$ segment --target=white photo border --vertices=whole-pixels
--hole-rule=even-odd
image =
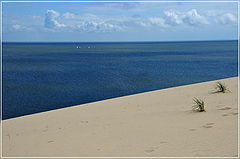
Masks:
[[[19,0],[13,1],[4,0],[0,2],[1,25],[0,28],[1,36],[0,40],[1,44],[0,51],[1,52],[0,56],[1,66],[0,64],[1,69],[1,73],[0,77],[1,79],[0,83],[1,89],[0,97],[1,103],[1,112],[0,116],[1,116],[0,126],[1,130],[0,129],[1,137],[1,141],[0,145],[1,149],[0,148],[1,154],[0,158],[83,158],[87,159],[94,158],[104,158],[102,159],[119,158],[139,159],[148,158],[198,158],[227,158],[239,158],[240,156],[240,149],[239,145],[240,143],[239,138],[240,136],[239,131],[240,133],[239,124],[240,120],[239,115],[240,112],[239,107],[240,100],[239,97],[240,93],[239,86],[240,79],[239,77],[240,69],[239,65],[240,59],[240,50],[239,52],[240,46],[240,40],[239,42],[240,35],[240,31],[239,27],[240,23],[240,11],[239,13],[240,5],[240,1],[236,0],[225,1],[221,0],[216,1],[208,0],[210,1],[204,0],[200,0],[192,1],[188,0],[182,1],[181,0],[177,1],[167,0],[163,1],[159,0],[153,1],[137,1],[139,0],[133,1],[123,1],[125,0],[119,1],[97,1],[99,0],[94,1],[90,0],[91,1],[70,1],[72,0],[66,1],[50,1],[52,0],[46,1],[27,1],[17,1]],[[238,33],[237,31],[238,37],[238,69],[237,67],[238,73],[238,77],[237,75],[238,81],[238,94],[237,92],[238,98],[238,120],[237,124],[238,130],[238,156],[234,157],[4,157],[3,154],[3,131],[2,126],[3,122],[2,118],[3,113],[2,108],[2,99],[3,94],[2,87],[3,60],[2,56],[3,44],[3,11],[3,3],[135,3],[133,2],[152,3],[174,3],[178,2],[189,3],[237,3],[238,7],[238,23],[237,28],[238,26]]]

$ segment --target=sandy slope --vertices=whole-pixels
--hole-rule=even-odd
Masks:
[[[178,87],[123,97],[87,104],[21,117],[3,121],[3,156],[104,156],[156,156],[233,156],[237,156],[238,137],[237,130],[238,113],[237,78],[222,79],[232,92],[230,93],[211,94],[216,81],[202,83]],[[193,104],[192,97],[198,97],[204,99],[206,106],[206,112],[192,112],[191,109]]]

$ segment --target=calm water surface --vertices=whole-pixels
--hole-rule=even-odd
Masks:
[[[132,43],[3,43],[3,119],[11,118],[75,105],[132,94],[171,87],[230,77],[237,76],[237,41],[208,41],[204,42],[164,42]]]

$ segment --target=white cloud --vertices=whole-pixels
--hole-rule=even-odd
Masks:
[[[154,18],[149,18],[150,23],[153,25],[159,26],[162,27],[166,27],[167,26],[164,19],[162,18],[156,17],[152,17]]]
[[[216,21],[219,22],[221,24],[228,24],[237,23],[237,17],[230,13],[227,13],[223,15]]]
[[[84,32],[110,32],[121,31],[122,29],[121,27],[110,23],[105,22],[93,21],[83,21],[79,23],[76,25],[74,25],[71,27],[79,31]]]
[[[146,19],[146,21],[140,21],[136,23],[138,25],[142,27],[151,27],[152,25],[150,21],[149,23]]]
[[[102,17],[92,14],[87,14],[80,16],[73,13],[67,12],[61,15],[57,12],[53,10],[47,10],[45,18],[45,27],[47,28],[61,30],[65,29],[67,31],[74,31],[72,30],[83,32],[112,32],[123,31],[127,29],[139,27],[149,28],[153,27],[164,28],[182,24],[191,25],[208,24],[206,19],[203,16],[199,15],[197,11],[194,9],[184,13],[177,11],[170,10],[164,12],[165,16],[163,17],[139,17],[141,16],[135,17],[120,17],[116,18]]]
[[[184,15],[183,16],[183,22],[189,25],[196,25],[205,24],[209,24],[208,20],[203,16],[198,13],[196,9],[193,9],[189,11]]]
[[[21,25],[17,24],[14,24],[13,26],[12,24],[12,28],[15,30],[20,30],[22,28]]]
[[[127,30],[135,30],[140,27],[142,28],[146,28],[150,29],[154,28],[158,29],[172,27],[182,25],[195,27],[196,26],[200,26],[210,24],[214,22],[217,18],[218,23],[225,24],[233,23],[237,21],[236,17],[229,13],[219,15],[211,14],[211,16],[207,14],[201,14],[195,9],[191,9],[191,10],[183,12],[176,10],[170,10],[164,11],[164,16],[152,17],[151,16],[147,17],[135,16],[127,17],[121,16],[123,17],[105,17],[92,14],[77,15],[76,13],[67,12],[62,15],[56,11],[52,10],[47,10],[45,17],[45,27],[54,31],[68,31],[91,32],[119,32]],[[18,28],[18,26],[15,27]]]
[[[13,24],[11,27],[12,30],[19,31],[32,31],[33,29],[29,27],[24,26],[20,24]]]
[[[206,16],[211,17],[213,17],[221,15],[224,13],[225,13],[225,11],[219,10],[206,10],[205,12]]]
[[[65,26],[66,25],[61,23],[57,20],[60,15],[59,13],[53,10],[47,10],[46,14],[45,15],[45,27],[50,29],[54,28],[58,28],[65,27]]]
[[[166,11],[164,12],[165,16],[165,20],[167,24],[172,25],[177,25],[182,24],[182,14],[180,12],[172,10],[168,10],[170,11]]]
[[[216,24],[226,25],[231,24],[236,24],[237,22],[237,16],[231,13],[227,12],[223,10],[207,10],[209,11],[205,11],[206,16],[208,19],[210,21]]]
[[[93,14],[86,14],[82,16],[77,15],[73,13],[67,12],[61,15],[57,11],[51,10],[47,10],[45,17],[45,27],[54,31],[70,31],[89,32],[108,32],[121,31],[122,29],[121,27],[116,24],[115,23],[114,25],[115,21],[109,21],[109,19],[103,18],[101,18]]]
[[[182,24],[194,26],[202,24],[209,24],[208,20],[204,16],[199,14],[196,9],[193,9],[186,12],[181,12],[173,10],[166,11],[164,12],[165,16],[166,23],[173,26]]]
[[[63,17],[67,19],[72,19],[76,18],[76,15],[73,13],[67,12],[63,14]]]

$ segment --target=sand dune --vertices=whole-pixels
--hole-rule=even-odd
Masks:
[[[224,81],[231,91],[230,93],[218,93],[214,94],[210,93],[214,88],[216,81],[207,82],[149,92],[86,104],[16,118],[5,120],[2,122],[3,126],[3,156],[9,157],[38,156],[86,156],[131,157],[145,156],[146,157],[198,157],[202,156],[207,157],[237,157],[238,153],[238,85],[238,77],[219,80],[217,81]],[[197,97],[203,99],[206,105],[206,112],[192,112],[193,97]]]

